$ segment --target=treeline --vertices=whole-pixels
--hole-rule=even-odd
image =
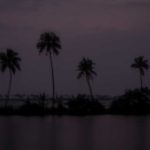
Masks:
[[[57,114],[58,112],[61,114],[88,114],[111,113],[138,113],[136,112],[145,113],[149,113],[149,98],[150,90],[143,85],[143,77],[145,73],[149,68],[148,60],[143,57],[145,56],[140,56],[135,58],[133,64],[131,64],[131,67],[136,69],[139,71],[140,87],[139,89],[131,90],[127,91],[124,95],[120,96],[117,100],[114,100],[110,107],[106,109],[99,101],[99,100],[95,98],[93,92],[91,82],[97,74],[95,70],[95,62],[89,58],[84,57],[77,65],[77,79],[84,78],[86,79],[90,97],[82,96],[78,97],[68,100],[66,104],[56,97],[55,80],[53,60],[53,55],[58,55],[61,49],[62,49],[61,42],[60,38],[53,32],[46,32],[41,34],[38,41],[36,45],[37,51],[38,49],[39,54],[45,54],[49,58],[51,70],[52,87],[51,100],[51,104],[50,109],[46,104],[42,95],[40,98],[40,103],[32,103],[29,99],[20,107],[16,109],[9,105],[10,96],[12,84],[13,75],[15,75],[16,71],[21,71],[21,59],[18,53],[11,48],[7,48],[6,51],[0,52],[0,71],[2,72],[9,71],[9,80],[8,89],[6,94],[4,107],[1,107],[1,112],[7,113],[8,112],[14,112],[18,114],[26,113],[28,112],[32,114],[43,114],[53,114],[51,113]]]
[[[17,98],[11,99],[10,98],[9,103],[6,108],[4,101],[5,103],[5,97],[0,98],[1,102],[0,107],[0,115],[20,115],[31,116],[36,115],[40,116],[47,115],[76,115],[80,116],[93,115],[108,114],[129,115],[141,115],[150,114],[150,89],[146,88],[143,88],[141,92],[141,89],[130,90],[126,91],[123,95],[116,97],[111,98],[113,99],[107,99],[107,106],[105,101],[102,102],[103,99],[99,99],[98,97],[93,99],[91,99],[91,97],[85,95],[81,95],[69,97],[58,97],[55,99],[55,103],[44,94],[24,97],[18,96]]]

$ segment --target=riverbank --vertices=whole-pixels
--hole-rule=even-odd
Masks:
[[[76,97],[67,98],[61,97],[54,99],[50,99],[48,98],[43,94],[38,97],[28,97],[25,99],[21,98],[16,101],[10,99],[4,98],[3,101],[0,106],[0,115],[23,115],[30,116],[35,115],[39,116],[48,115],[75,115],[79,116],[94,115],[108,114],[115,115],[143,115],[150,114],[150,90],[147,88],[142,89],[144,90],[138,89],[130,90],[126,91],[123,95],[109,99],[105,99],[105,102],[102,103],[101,99],[95,98],[92,99],[85,95],[79,95]],[[1,101],[2,102],[2,98]]]

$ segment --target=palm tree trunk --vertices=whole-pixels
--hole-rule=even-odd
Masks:
[[[93,100],[93,93],[92,89],[89,78],[87,76],[86,78],[87,82],[90,94],[91,100]]]
[[[140,80],[141,92],[143,88],[143,84],[142,75],[140,71]]]
[[[7,98],[5,103],[5,107],[7,107],[10,96],[11,89],[12,83],[12,73],[10,69],[9,70],[9,74],[10,76],[8,85]]]
[[[50,58],[51,71],[52,75],[52,108],[54,106],[55,100],[55,84],[54,71],[53,62],[52,58],[52,54],[50,53],[49,52],[50,56],[49,54]]]

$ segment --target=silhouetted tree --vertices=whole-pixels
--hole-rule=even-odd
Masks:
[[[9,81],[7,95],[9,100],[10,92],[11,92],[12,80],[13,74],[15,74],[18,69],[20,71],[21,70],[20,65],[21,58],[18,56],[18,53],[11,49],[7,49],[6,52],[1,52],[0,55],[0,68],[2,72],[4,72],[8,69],[10,77]],[[7,100],[5,105],[7,106]]]
[[[38,49],[40,54],[42,53],[46,53],[44,54],[49,55],[50,63],[51,67],[52,81],[52,90],[53,88],[52,95],[52,99],[53,99],[52,103],[54,104],[55,94],[55,85],[54,70],[52,56],[52,54],[57,55],[59,54],[59,50],[61,49],[61,45],[60,38],[53,32],[47,33],[49,32],[46,32],[42,34],[41,33],[40,38],[37,44],[37,49]]]
[[[88,86],[91,98],[92,100],[93,98],[93,93],[91,85],[90,80],[93,79],[93,75],[97,75],[95,71],[94,70],[94,66],[95,64],[91,59],[87,58],[83,58],[78,65],[78,71],[79,73],[77,77],[79,79],[84,76],[86,79]]]
[[[140,80],[141,90],[143,89],[143,81],[142,77],[144,76],[145,72],[144,71],[149,69],[148,60],[145,59],[144,56],[138,56],[140,57],[136,57],[134,60],[134,62],[131,66],[132,68],[139,69],[140,76]]]
[[[142,89],[142,93],[141,90],[141,89],[128,90],[122,95],[114,98],[114,99],[111,104],[109,108],[110,113],[127,114],[139,114],[150,113],[150,106],[149,99],[150,95],[150,91],[147,87]]]

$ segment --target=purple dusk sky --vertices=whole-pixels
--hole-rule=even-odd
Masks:
[[[84,56],[92,59],[96,64],[96,71],[98,75],[92,83],[94,94],[100,94],[117,95],[123,93],[125,89],[139,87],[139,80],[138,71],[131,69],[130,66],[134,58],[141,55],[150,60],[150,0],[60,0],[0,0],[0,50],[3,51],[7,48],[11,48],[18,52],[22,59],[22,72],[17,72],[13,80],[12,93],[28,94],[32,93],[35,94],[44,92],[51,93],[50,88],[51,88],[49,59],[43,55],[39,56],[36,46],[40,34],[46,31],[53,31],[60,36],[62,43],[62,49],[59,56],[54,58],[54,62],[56,81],[57,95],[66,94],[70,95],[74,94],[83,93],[87,94],[88,90],[85,79],[78,80],[76,79],[77,73],[76,69],[78,63]],[[6,93],[8,84],[8,72],[3,73],[0,74],[0,93]],[[150,87],[150,73],[147,72],[144,79],[144,84]]]

